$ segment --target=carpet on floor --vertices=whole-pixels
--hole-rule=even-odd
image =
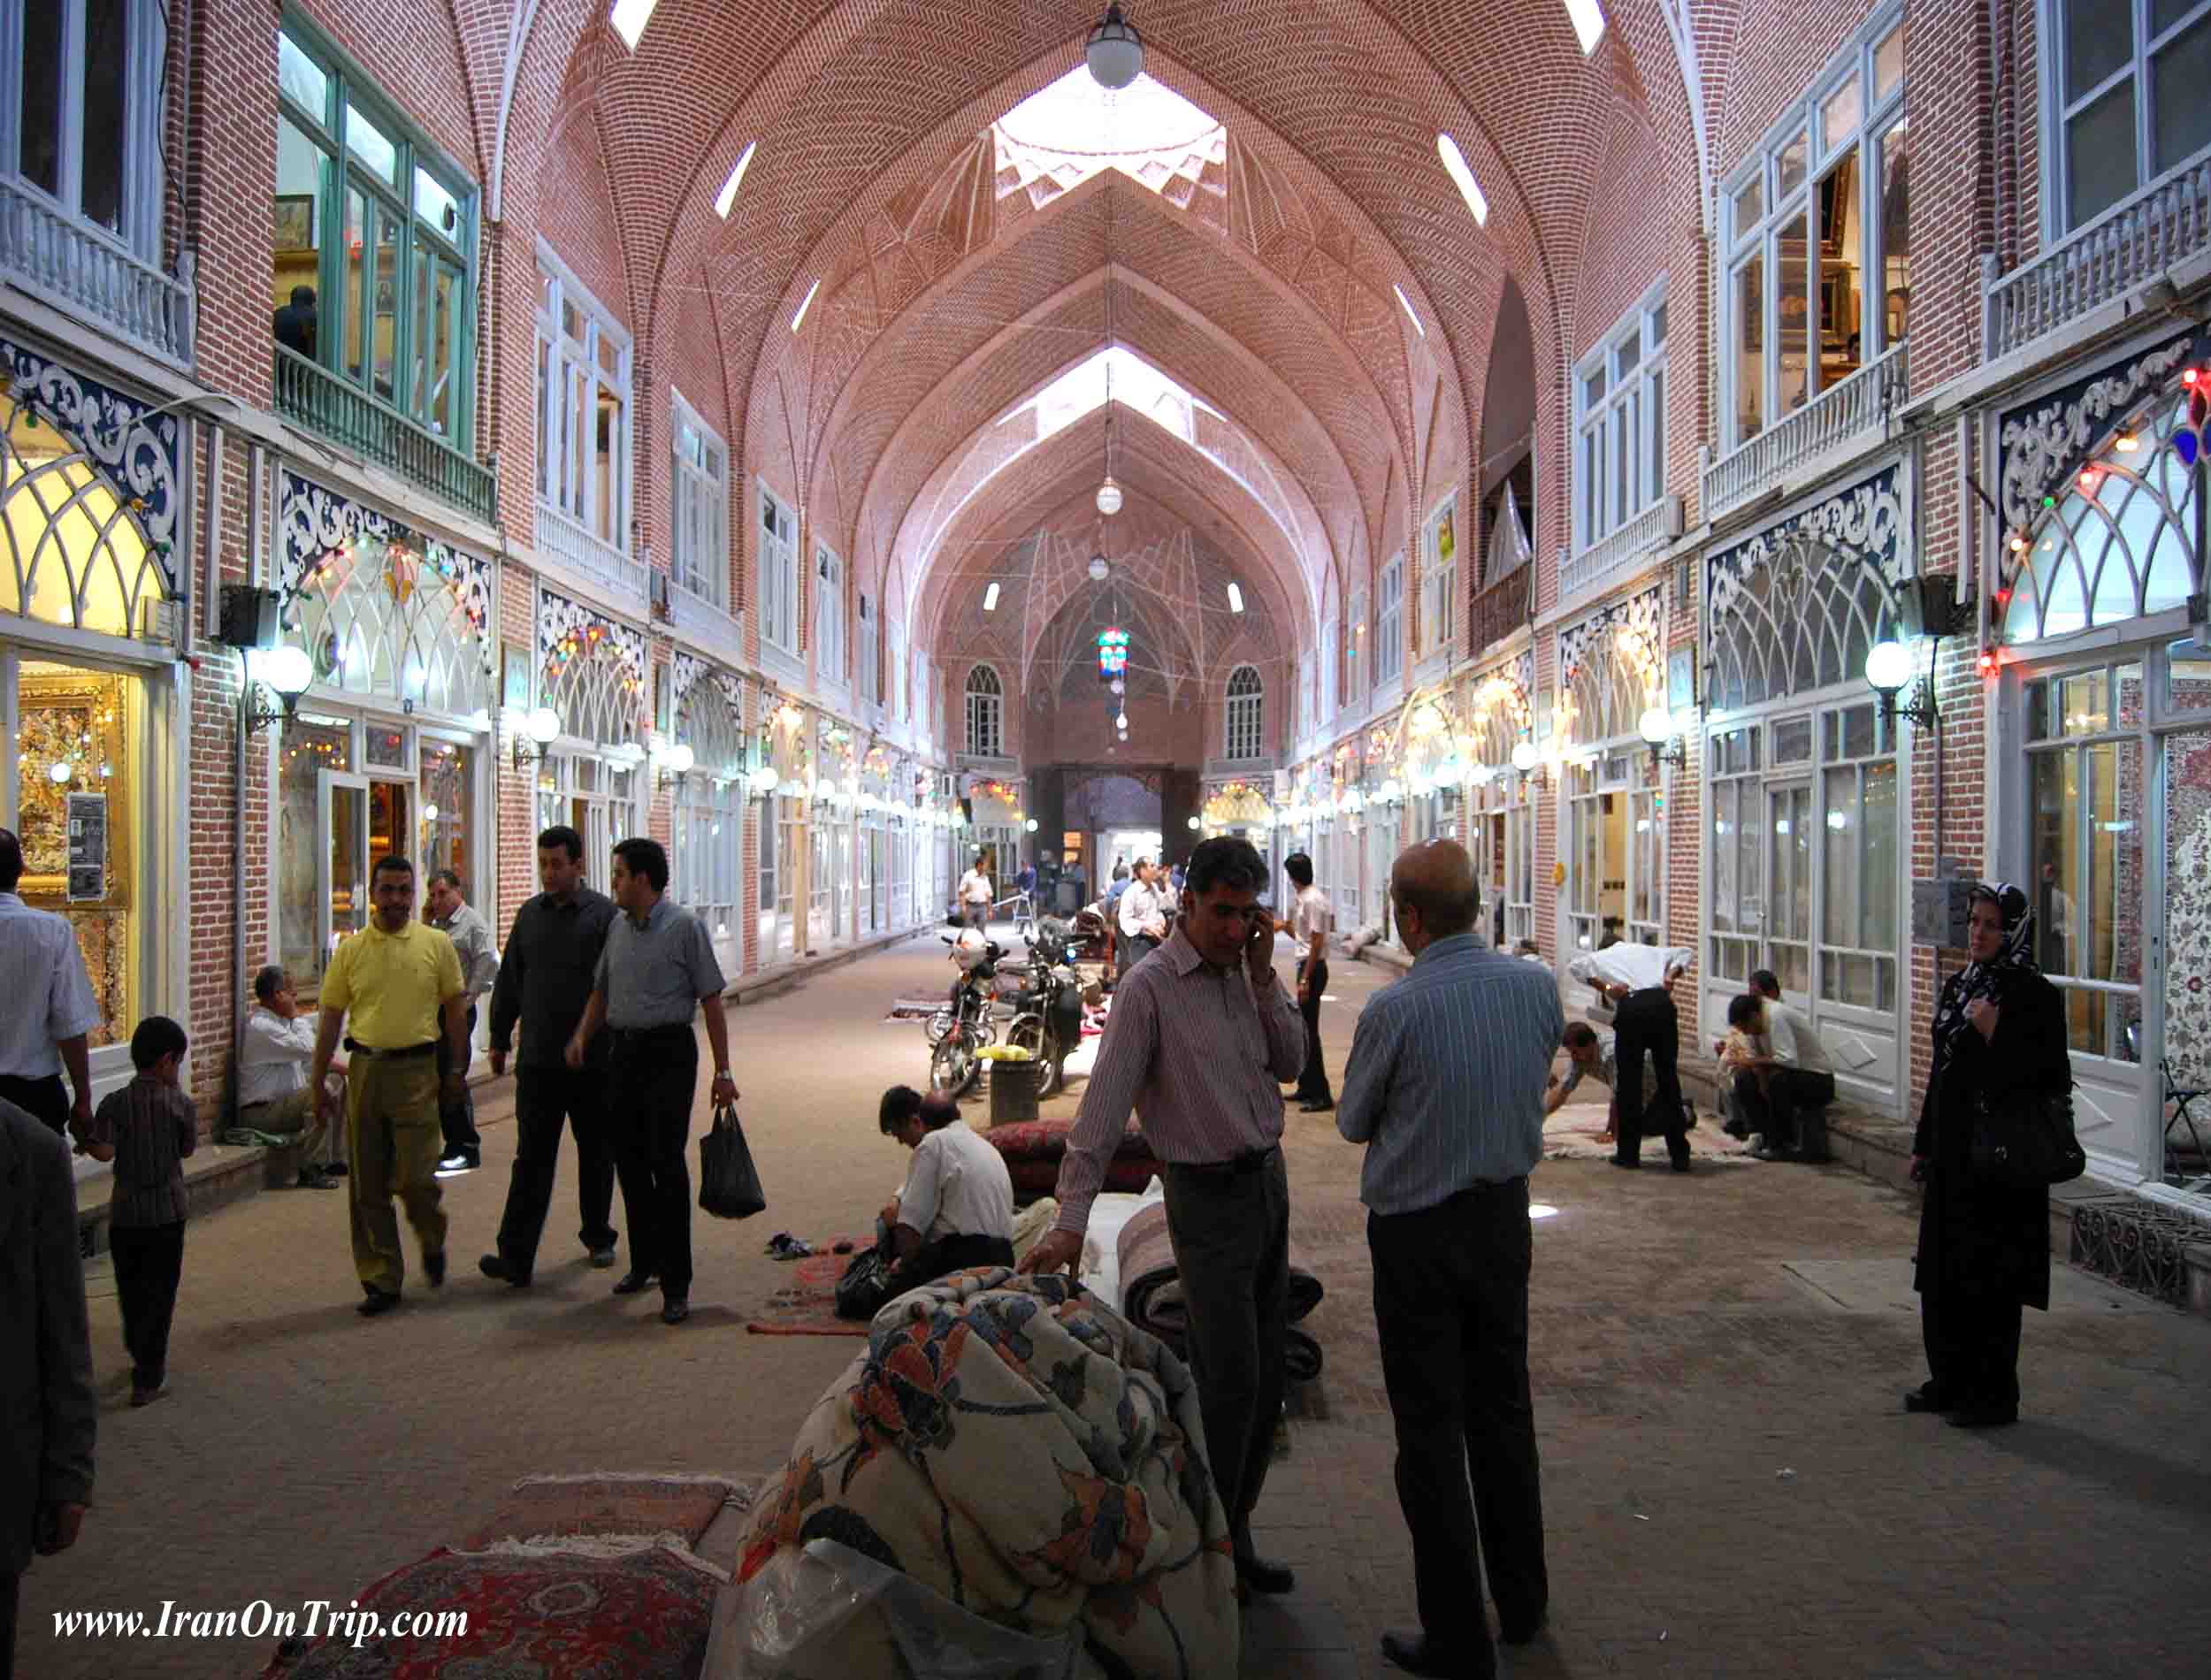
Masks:
[[[1547,1160],[1592,1160],[1611,1156],[1615,1145],[1603,1137],[1608,1124],[1609,1103],[1597,1102],[1586,1103],[1569,1103],[1546,1119],[1543,1130],[1543,1158]],[[1700,1113],[1697,1123],[1688,1134],[1693,1160],[1709,1161],[1727,1165],[1758,1165],[1748,1152],[1748,1142],[1724,1134],[1716,1117]],[[1664,1145],[1662,1134],[1647,1134],[1643,1140],[1643,1157],[1648,1163],[1664,1164]]]
[[[661,1545],[616,1555],[534,1549],[464,1554],[441,1549],[379,1580],[357,1597],[358,1609],[375,1612],[386,1628],[400,1615],[426,1618],[430,1631],[364,1637],[350,1623],[282,1643],[262,1680],[694,1680],[703,1663],[721,1571],[686,1553]],[[461,1631],[443,1617],[465,1615]]]
[[[478,1553],[508,1542],[532,1543],[590,1537],[654,1537],[692,1548],[727,1504],[750,1505],[749,1490],[727,1478],[668,1473],[596,1472],[588,1474],[532,1476],[516,1482],[490,1516],[461,1540],[455,1550]]]
[[[895,1001],[884,1019],[890,1022],[924,1022],[938,1011],[947,1007],[947,999],[942,994],[932,997],[920,998],[900,998]]]
[[[874,1236],[857,1238],[830,1238],[811,1243],[815,1252],[791,1264],[791,1279],[766,1300],[746,1326],[751,1333],[788,1336],[808,1335],[865,1337],[869,1330],[867,1322],[839,1318],[836,1312],[835,1290],[845,1271],[860,1255],[875,1248]],[[852,1241],[851,1252],[835,1252],[837,1243]]]

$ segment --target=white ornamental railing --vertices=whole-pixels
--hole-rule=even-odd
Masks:
[[[2037,258],[1998,278],[1993,256],[1984,256],[1984,310],[1985,359],[1993,363],[2153,280],[2183,260],[2211,247],[2211,157],[2137,192]]]
[[[1559,597],[1562,600],[1600,585],[1614,576],[1627,569],[1647,554],[1681,534],[1683,514],[1679,497],[1663,494],[1650,506],[1596,542],[1565,559],[1560,569]]]
[[[741,616],[732,614],[677,582],[669,591],[670,621],[677,630],[704,642],[727,650],[733,658],[743,658],[743,631]]]
[[[572,518],[541,500],[536,505],[536,546],[540,552],[605,590],[616,604],[639,613],[650,610],[650,569],[593,536]]]
[[[91,228],[60,213],[13,179],[0,175],[0,272],[61,309],[88,319],[164,362],[187,370],[191,365],[194,316],[191,286],[121,250]]]
[[[1710,467],[1703,475],[1703,517],[1710,522],[1752,500],[1805,463],[1885,431],[1888,416],[1903,404],[1907,392],[1906,346],[1899,345]]]

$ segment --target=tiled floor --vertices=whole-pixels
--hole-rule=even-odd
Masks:
[[[1896,1275],[1914,1241],[1909,1203],[1842,1171],[1759,1166],[1631,1175],[1579,1159],[1546,1165],[1536,1194],[1560,1212],[1537,1226],[1533,1346],[1553,1596],[1550,1633],[1503,1661],[1510,1675],[1913,1676],[2209,1674],[2196,1577],[2211,1541],[2211,1474],[2203,1462],[2211,1339],[2202,1323],[2085,1287],[2026,1328],[2026,1421],[2011,1432],[1970,1436],[1896,1409],[1919,1370],[1917,1325]],[[735,1226],[700,1219],[693,1320],[670,1331],[646,1304],[613,1301],[573,1241],[573,1178],[566,1161],[534,1292],[516,1297],[474,1275],[497,1218],[513,1144],[503,1087],[487,1093],[485,1171],[448,1182],[454,1280],[374,1323],[356,1316],[341,1196],[272,1192],[198,1222],[189,1233],[170,1400],[130,1412],[112,1295],[92,1307],[103,1398],[96,1503],[78,1547],[25,1577],[20,1674],[36,1677],[251,1674],[269,1653],[250,1641],[55,1642],[51,1615],[65,1608],[225,1609],[336,1599],[457,1533],[527,1471],[677,1467],[757,1475],[777,1463],[803,1410],[853,1355],[852,1341],[748,1337],[745,1316],[784,1275],[761,1250],[770,1232],[853,1229],[898,1185],[906,1158],[875,1126],[879,1088],[925,1072],[919,1028],[882,1021],[889,1000],[941,984],[942,953],[932,939],[833,972],[731,1016],[746,1122],[772,1202],[767,1216]],[[1260,1507],[1263,1547],[1297,1567],[1298,1593],[1251,1612],[1248,1675],[1381,1676],[1376,1638],[1413,1609],[1366,1284],[1357,1156],[1323,1116],[1289,1116],[1295,1237],[1330,1292],[1311,1322],[1328,1359]],[[1325,1027],[1339,1069],[1359,1003],[1387,974],[1340,962]]]

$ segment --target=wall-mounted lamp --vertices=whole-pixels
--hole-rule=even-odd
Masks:
[[[286,644],[271,647],[249,649],[244,654],[245,683],[241,694],[243,714],[249,732],[279,720],[288,722],[295,715],[298,701],[313,680],[312,661],[305,651],[295,645]]]
[[[772,764],[761,764],[749,772],[748,785],[755,795],[764,796],[775,793],[781,780],[778,771]]]
[[[1645,709],[1639,721],[1639,731],[1649,748],[1654,770],[1662,763],[1679,767],[1687,763],[1686,745],[1675,729],[1671,712],[1664,706],[1653,705]]]
[[[557,713],[549,706],[541,705],[528,714],[523,732],[518,733],[513,745],[513,763],[516,772],[524,772],[543,758],[548,747],[561,735],[562,724]]]
[[[1901,715],[1923,729],[1936,726],[1939,722],[1932,676],[1915,676],[1913,652],[1902,642],[1893,638],[1876,643],[1867,655],[1864,676],[1880,699],[1883,715],[1892,722]],[[1909,686],[1909,697],[1900,701],[1898,695]]]
[[[1532,740],[1523,739],[1514,745],[1511,760],[1511,767],[1524,780],[1542,773],[1542,755]]]
[[[1196,815],[1191,815],[1187,820],[1187,825],[1190,830],[1196,831],[1201,828],[1201,819]]]
[[[686,743],[677,742],[654,754],[659,780],[662,785],[681,781],[695,767],[695,751]]]

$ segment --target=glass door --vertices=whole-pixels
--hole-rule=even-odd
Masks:
[[[356,774],[324,771],[319,779],[317,820],[320,967],[325,969],[340,942],[366,927],[371,844],[371,789],[367,777]]]
[[[1786,993],[1802,995],[1810,990],[1810,948],[1813,897],[1812,787],[1806,782],[1768,786],[1765,790],[1769,844],[1767,876],[1771,910],[1768,919],[1768,960]]]

